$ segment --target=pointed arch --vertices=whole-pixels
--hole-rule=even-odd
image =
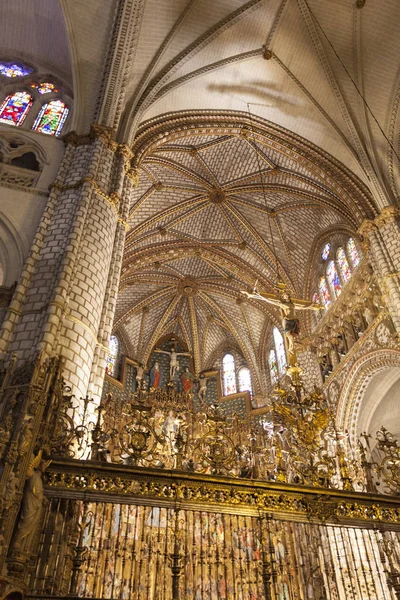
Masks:
[[[58,136],[60,134],[69,112],[69,110],[65,103],[60,100],[53,100],[43,105],[37,117],[33,126],[33,130],[50,135]]]

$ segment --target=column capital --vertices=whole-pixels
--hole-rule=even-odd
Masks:
[[[393,206],[388,206],[383,208],[380,214],[375,218],[374,222],[378,228],[384,225],[395,221],[399,218],[400,212],[397,207],[392,205]]]

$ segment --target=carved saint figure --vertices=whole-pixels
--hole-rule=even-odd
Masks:
[[[39,454],[32,463],[27,473],[28,477],[24,489],[20,515],[17,528],[14,535],[12,543],[12,550],[25,554],[29,553],[33,537],[39,524],[40,514],[44,495],[43,491],[44,489],[42,476],[50,462],[41,459],[41,454]]]
[[[172,347],[171,351],[167,351],[159,349],[156,349],[155,352],[160,353],[166,354],[170,356],[170,373],[169,375],[170,381],[173,381],[178,367],[178,356],[191,356],[191,354],[187,352],[176,352],[176,351],[175,347]]]
[[[153,388],[159,388],[160,386],[161,374],[159,367],[159,363],[156,361],[153,366],[150,372],[150,386]]]
[[[253,298],[258,299],[279,307],[281,311],[282,325],[284,333],[285,344],[287,352],[289,366],[295,366],[297,361],[295,349],[295,339],[299,332],[299,318],[297,317],[296,310],[320,310],[324,308],[321,305],[302,300],[292,299],[289,293],[283,287],[283,283],[279,286],[278,284],[279,296],[260,292],[255,287],[251,293],[246,291],[241,292],[249,298]]]
[[[191,390],[193,386],[193,380],[194,378],[188,367],[185,367],[185,371],[181,374],[180,378],[182,383],[183,391],[188,394]]]
[[[205,402],[206,398],[207,386],[208,378],[202,373],[199,378],[199,387],[198,396],[201,402]]]

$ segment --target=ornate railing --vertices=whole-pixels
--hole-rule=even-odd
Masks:
[[[224,413],[222,405],[203,406],[200,411],[193,410],[190,395],[174,393],[173,389],[140,391],[125,402],[115,402],[110,395],[90,414],[90,400],[86,399],[82,422],[75,423],[74,399],[66,392],[41,429],[40,444],[53,458],[74,457],[139,467],[183,471],[193,473],[312,486],[319,488],[387,494],[397,494],[400,486],[400,448],[396,440],[384,429],[378,432],[376,448],[364,435],[357,448],[351,448],[348,436],[336,428],[334,418],[322,392],[317,388],[306,395],[300,381],[293,380],[284,388],[275,388],[269,412],[255,418],[252,422]]]

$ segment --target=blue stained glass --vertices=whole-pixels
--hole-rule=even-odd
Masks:
[[[329,281],[331,285],[331,288],[334,293],[334,294],[337,298],[340,295],[341,291],[341,286],[337,271],[335,264],[333,260],[332,260],[328,263],[327,270],[327,274]]]
[[[331,247],[330,243],[326,243],[323,248],[322,251],[321,256],[323,260],[327,260],[328,256],[329,256]]]
[[[18,77],[22,77],[28,75],[33,72],[33,68],[27,66],[20,63],[6,62],[0,62],[0,74],[7,77],[11,78]]]

